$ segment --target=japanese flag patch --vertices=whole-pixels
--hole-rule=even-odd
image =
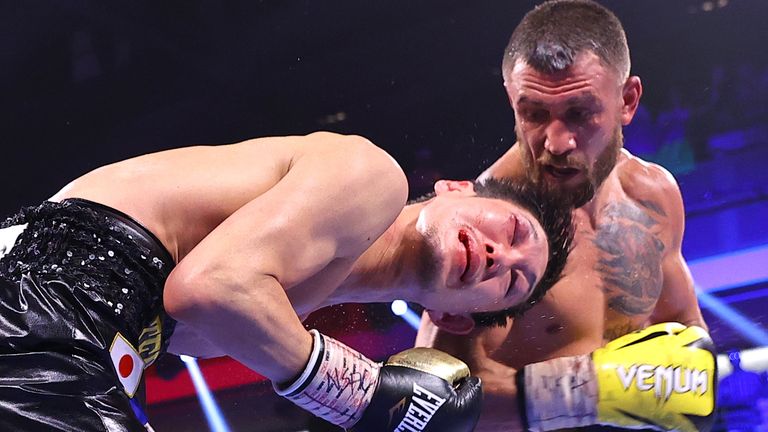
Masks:
[[[132,398],[140,383],[144,367],[144,362],[136,349],[118,332],[115,337],[110,348],[110,354],[114,368],[126,394]]]

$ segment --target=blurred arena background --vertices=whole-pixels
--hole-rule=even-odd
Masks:
[[[394,155],[408,174],[413,198],[425,193],[437,178],[474,178],[514,142],[514,119],[500,82],[501,53],[516,22],[537,2],[516,0],[476,2],[451,0],[334,1],[287,0],[218,2],[214,0],[105,2],[90,0],[24,2],[0,1],[0,135],[2,155],[0,211],[4,214],[45,199],[69,180],[97,166],[139,154],[192,144],[226,143],[257,136],[301,134],[320,129],[364,135]],[[625,131],[627,149],[669,168],[679,181],[688,212],[684,251],[696,279],[702,309],[721,354],[721,414],[716,430],[768,431],[768,174],[768,3],[764,0],[603,0],[625,23],[633,58],[633,73],[642,77],[645,91],[637,117]],[[273,394],[268,383],[228,358],[197,362],[223,417],[219,421],[206,416],[188,370],[178,358],[165,355],[148,372],[150,418],[157,431],[311,431],[337,430],[310,418]],[[411,345],[416,331],[386,305],[341,305],[313,314],[306,322],[380,360]],[[733,368],[739,353],[743,370]]]

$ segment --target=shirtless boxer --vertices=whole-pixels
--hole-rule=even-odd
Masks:
[[[170,351],[197,356],[230,355],[271,380],[277,391],[307,410],[343,427],[364,431],[470,431],[477,420],[481,396],[480,384],[460,361],[435,350],[405,351],[381,366],[335,340],[304,328],[299,318],[326,305],[344,302],[380,302],[401,298],[465,317],[474,312],[506,315],[557,277],[563,268],[570,237],[570,211],[536,196],[533,190],[494,182],[474,188],[473,182],[439,181],[434,198],[404,207],[408,188],[402,171],[388,155],[361,137],[317,133],[306,136],[262,138],[231,145],[190,147],[146,155],[96,169],[70,183],[41,206],[25,209],[2,225],[0,248],[0,369],[4,372],[0,390],[0,430],[132,431],[144,429],[130,410],[143,370],[170,341]]]
[[[486,395],[478,431],[548,430],[601,425],[693,431],[711,428],[714,399],[714,356],[705,350],[682,348],[692,342],[711,349],[687,265],[681,254],[684,220],[683,202],[675,179],[661,167],[644,161],[623,150],[622,126],[630,124],[643,91],[639,77],[631,76],[629,52],[621,23],[610,11],[591,1],[567,0],[546,2],[527,14],[516,28],[505,51],[502,67],[505,88],[515,114],[517,142],[480,177],[506,177],[530,182],[578,207],[573,213],[576,230],[573,249],[562,279],[530,310],[499,328],[477,329],[463,338],[438,329],[442,321],[423,319],[416,345],[435,347],[462,358],[483,381]],[[653,326],[638,334],[629,333],[663,321],[684,324]],[[681,366],[669,379],[647,371],[669,372]],[[668,388],[674,388],[670,399],[663,399]]]

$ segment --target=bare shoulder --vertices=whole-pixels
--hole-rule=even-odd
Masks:
[[[672,174],[660,165],[649,162],[623,151],[620,161],[616,169],[622,188],[627,197],[643,208],[658,224],[661,229],[663,242],[668,246],[667,251],[679,250],[682,240],[685,222],[685,213],[681,193],[678,185]]]
[[[317,132],[306,135],[263,137],[216,145],[196,145],[146,154],[99,168],[76,179],[51,198],[57,200],[73,197],[86,198],[118,209],[136,218],[162,238],[167,237],[165,244],[171,249],[178,247],[181,257],[217,226],[247,204],[262,197],[263,206],[297,208],[306,205],[306,218],[335,211],[342,215],[361,219],[354,227],[369,228],[374,218],[366,218],[359,215],[380,212],[377,228],[400,211],[407,197],[407,182],[401,168],[386,152],[364,137],[326,132]],[[341,217],[332,220],[344,221]]]
[[[407,197],[408,189],[407,179],[401,167],[387,152],[361,135],[344,135],[328,132],[318,132],[302,137],[291,167],[297,166],[302,159],[306,159],[308,168],[323,172],[322,177],[327,176],[340,191],[342,196],[347,196],[349,203],[354,202],[356,206],[369,206],[373,209],[401,211]]]
[[[670,172],[660,165],[646,161],[624,150],[621,155],[621,159],[616,168],[619,179],[623,189],[627,196],[643,206],[662,216],[668,216],[682,211],[682,200],[679,187],[676,180]]]
[[[296,150],[287,174],[276,186],[289,201],[288,206],[305,215],[305,220],[311,220],[316,235],[321,233],[334,238],[338,246],[338,256],[357,256],[394,221],[405,205],[408,193],[407,179],[399,164],[385,151],[360,135],[343,135],[326,132],[317,132],[301,138],[295,143]],[[301,204],[296,208],[296,201],[301,199]]]
[[[406,176],[399,165],[387,152],[373,143],[368,139],[359,135],[345,135],[329,132],[317,132],[297,138],[298,154],[299,158],[306,155],[319,155],[323,157],[327,157],[328,169],[339,168],[335,173],[339,178],[365,179],[365,183],[393,181],[388,188],[400,193],[407,188]]]

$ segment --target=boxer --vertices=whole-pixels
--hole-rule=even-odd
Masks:
[[[300,318],[323,306],[344,302],[381,302],[400,298],[422,304],[436,316],[451,314],[455,331],[471,331],[472,314],[490,314],[502,319],[548,289],[561,273],[571,238],[570,209],[530,188],[501,182],[438,181],[434,196],[404,207],[408,187],[403,172],[390,156],[363,138],[322,132],[303,136],[261,138],[230,145],[189,147],[141,156],[96,169],[71,182],[40,206],[24,209],[4,223],[0,235],[0,280],[2,296],[0,363],[5,373],[0,390],[0,430],[132,431],[144,429],[132,411],[143,368],[163,350],[195,356],[229,355],[273,381],[276,391],[309,411],[343,427],[361,431],[470,431],[476,422],[482,395],[479,380],[459,361],[434,349],[404,351],[380,365],[334,339],[304,328]]]
[[[431,313],[423,321],[416,345],[436,347],[467,361],[472,371],[483,379],[486,398],[478,430],[497,431],[574,429],[609,430],[616,428],[693,431],[710,429],[713,421],[715,368],[713,349],[697,301],[690,273],[681,253],[685,211],[675,179],[663,167],[639,159],[622,148],[622,126],[631,123],[642,93],[640,77],[630,75],[630,54],[622,25],[613,13],[591,0],[556,0],[542,3],[524,17],[514,31],[503,55],[502,72],[505,88],[514,112],[517,142],[480,177],[507,177],[527,182],[578,207],[573,213],[576,230],[574,248],[561,280],[531,310],[494,328],[478,328],[467,336],[456,335]]]

